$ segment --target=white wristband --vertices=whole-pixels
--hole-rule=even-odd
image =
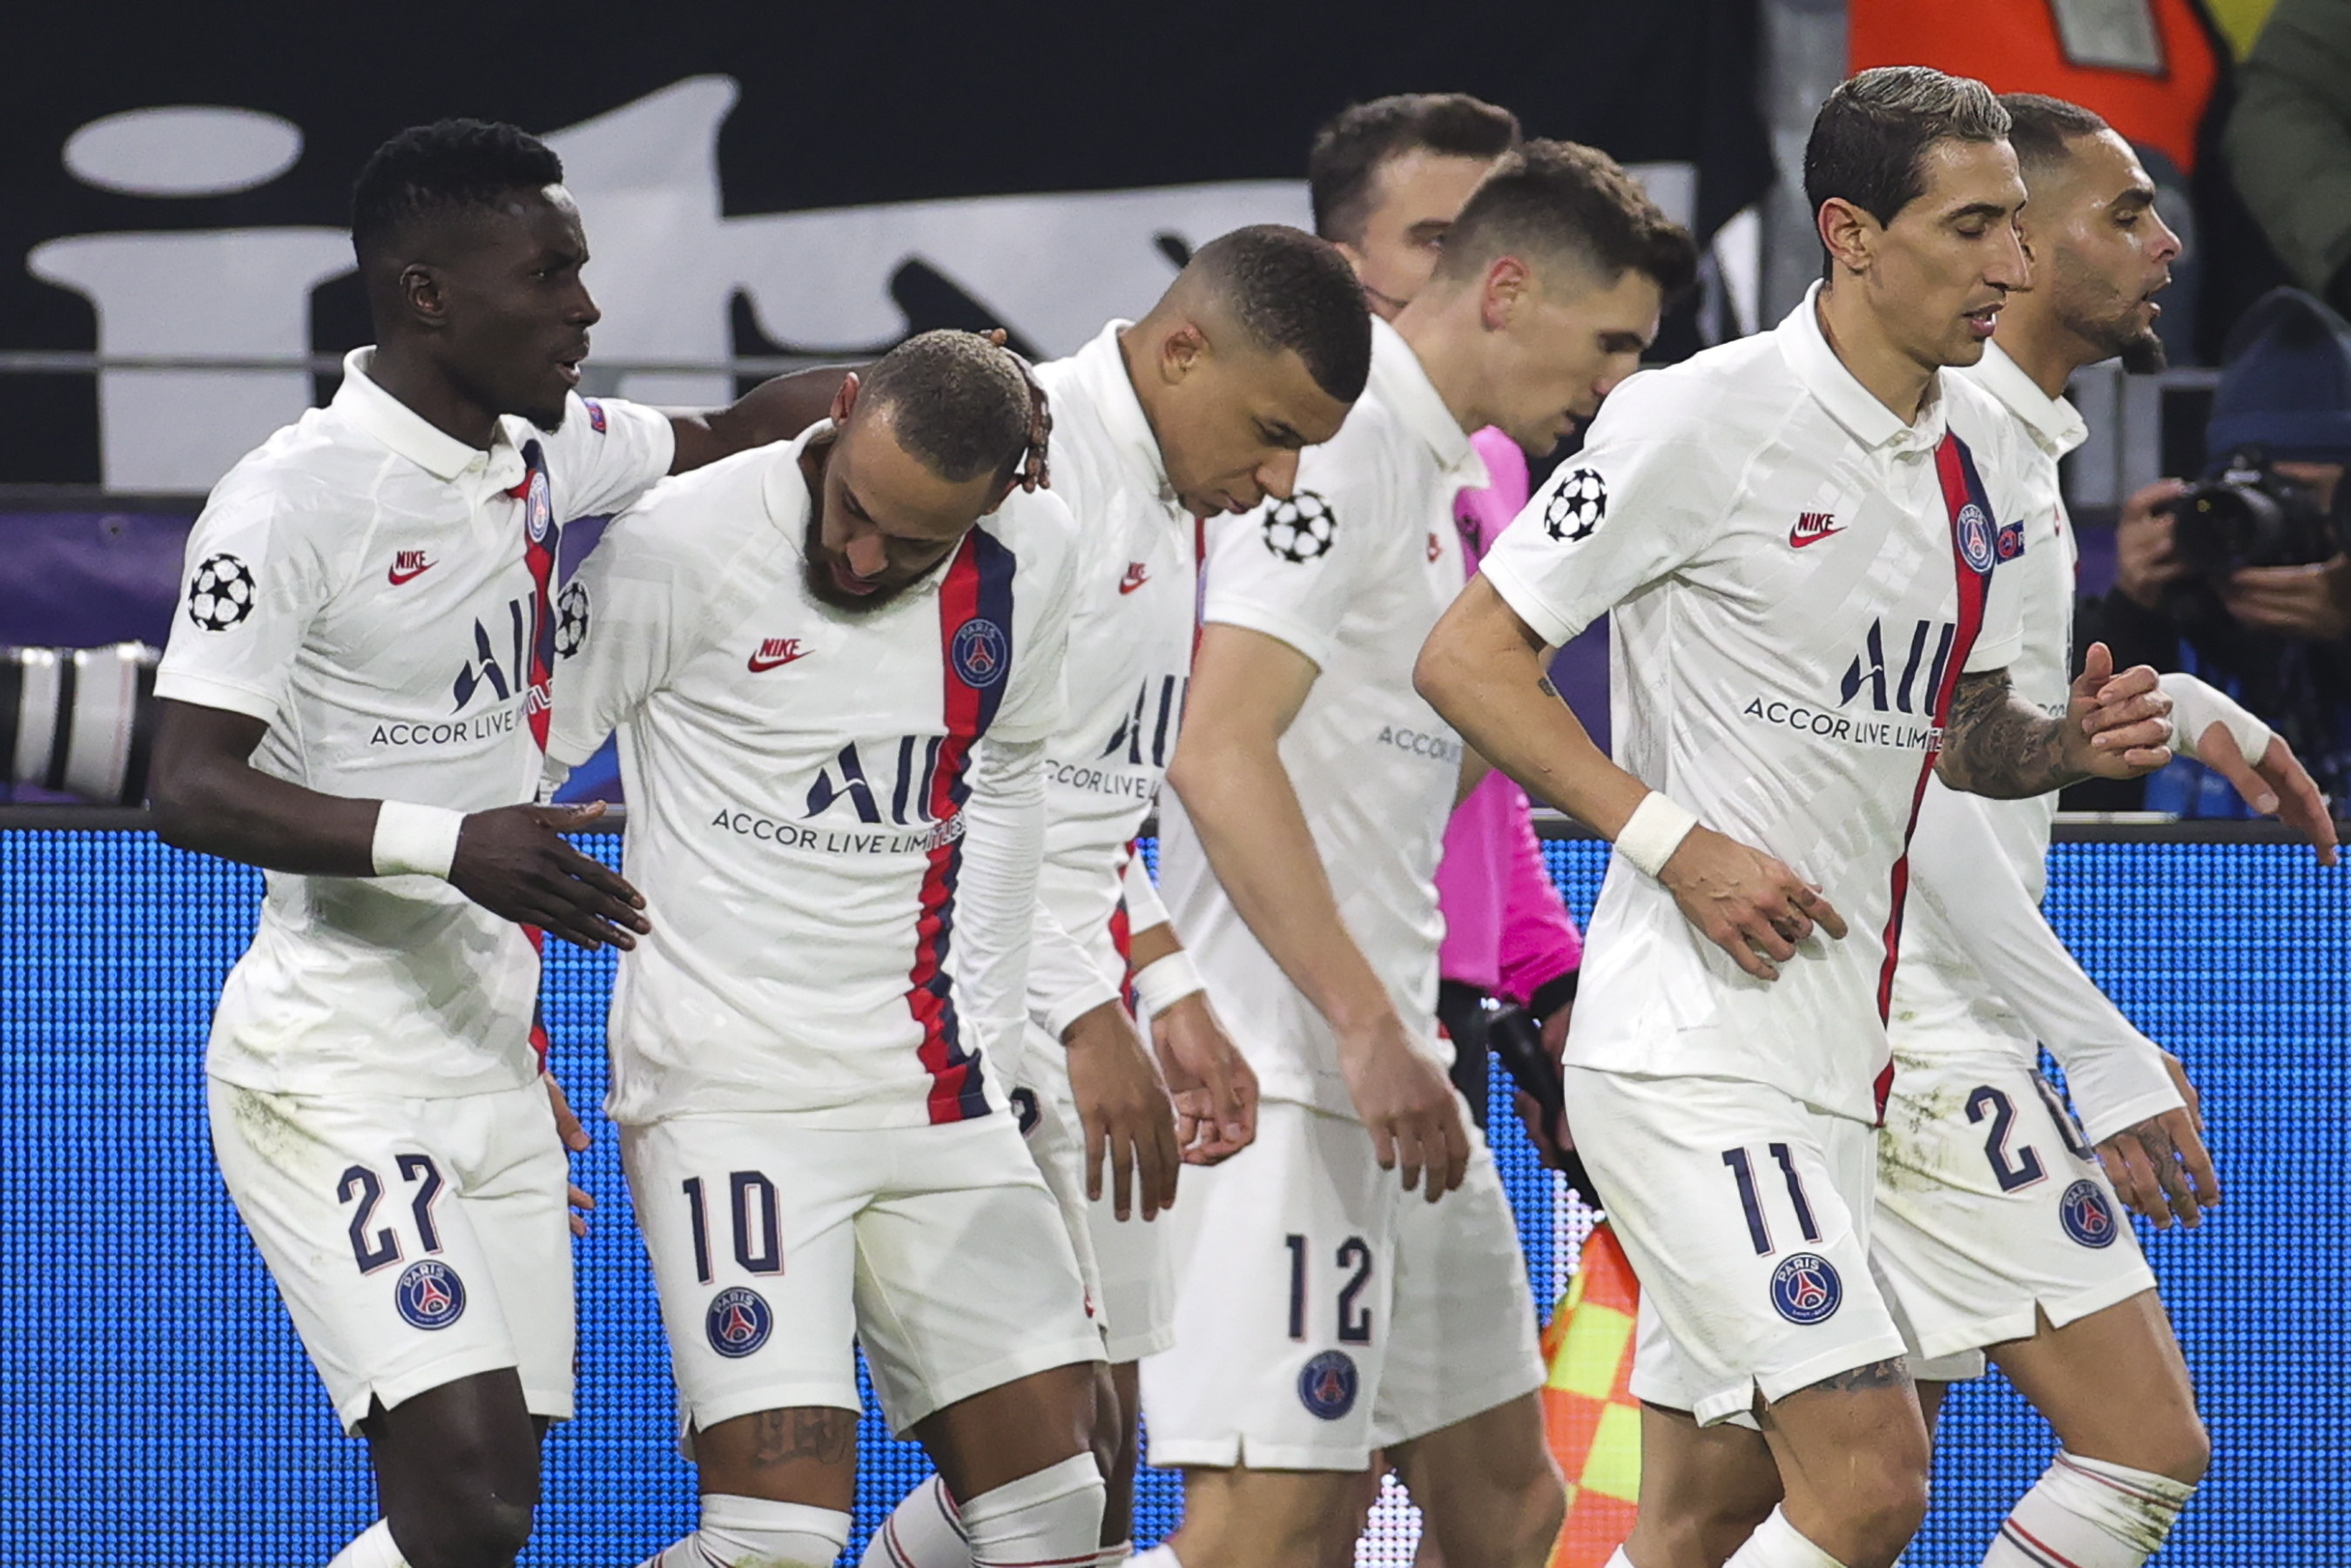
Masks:
[[[1165,1012],[1173,1004],[1207,988],[1187,952],[1177,950],[1153,962],[1134,973],[1132,983],[1140,1008],[1155,1015]]]
[[[1656,878],[1692,829],[1698,825],[1696,814],[1655,789],[1644,797],[1615,839],[1614,849],[1642,872]]]
[[[2159,690],[2173,701],[2174,750],[2201,762],[2198,747],[2212,723],[2223,724],[2248,766],[2258,764],[2268,749],[2273,733],[2264,722],[2232,699],[2195,676],[2174,672],[2158,676]]]
[[[392,800],[381,801],[372,838],[371,853],[375,875],[420,874],[445,879],[451,870],[465,813],[450,809]]]

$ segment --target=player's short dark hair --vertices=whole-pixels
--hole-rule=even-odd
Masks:
[[[1366,385],[1371,360],[1370,318],[1361,284],[1343,256],[1329,243],[1286,225],[1259,224],[1234,230],[1201,246],[1186,266],[1225,307],[1255,347],[1269,352],[1295,351],[1318,386],[1341,402],[1353,403]]]
[[[1009,351],[968,330],[935,329],[916,335],[887,352],[860,376],[859,407],[890,414],[896,441],[938,477],[959,485],[986,475],[999,482],[1011,476],[1029,450],[1033,410],[1029,379]]]
[[[1831,197],[1846,200],[1886,225],[1926,190],[1924,158],[1933,144],[1949,140],[1989,144],[2009,138],[2010,113],[1983,83],[1917,65],[1870,68],[1842,83],[1820,107],[1808,139],[1803,163],[1804,193],[1814,214]]]
[[[494,208],[507,193],[559,183],[564,177],[560,158],[543,141],[512,125],[460,118],[404,129],[378,148],[362,169],[353,191],[351,229],[354,249],[362,263],[409,223],[428,214],[469,207]]]
[[[2064,162],[2071,155],[2072,141],[2108,131],[2109,125],[2101,116],[2075,103],[2044,95],[2021,92],[2000,95],[1999,103],[2010,115],[2009,141],[2028,180],[2032,172],[2048,170]]]
[[[1328,240],[1358,243],[1374,204],[1374,182],[1380,168],[1391,160],[1419,150],[1448,156],[1490,159],[1519,145],[1521,136],[1520,122],[1511,111],[1461,92],[1398,94],[1349,106],[1317,131],[1309,157],[1310,194],[1316,234]]]
[[[1635,181],[1604,152],[1578,143],[1537,139],[1504,157],[1471,195],[1446,236],[1434,276],[1445,281],[1476,278],[1505,254],[1533,262],[1570,262],[1611,285],[1629,269],[1653,278],[1669,300],[1685,291],[1695,280],[1698,253],[1689,231],[1667,218]]]

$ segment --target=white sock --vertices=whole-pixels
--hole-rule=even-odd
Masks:
[[[1782,1510],[1777,1507],[1729,1559],[1724,1568],[1845,1568],[1838,1561],[1797,1531],[1786,1519]]]
[[[2194,1487],[2163,1476],[2060,1451],[2036,1485],[2011,1510],[1983,1559],[1984,1568],[2140,1568],[2162,1545]]]
[[[971,1568],[972,1551],[956,1505],[941,1479],[935,1474],[910,1492],[873,1533],[860,1561],[860,1568]]]
[[[969,1540],[973,1568],[1062,1568],[1090,1560],[1098,1550],[1105,1486],[1092,1454],[1080,1454],[963,1502],[959,1511]]]
[[[392,1540],[388,1522],[380,1519],[360,1536],[346,1545],[329,1564],[327,1568],[410,1568],[410,1564]]]
[[[704,1494],[700,1500],[700,1528],[640,1564],[640,1568],[831,1568],[847,1543],[852,1521],[849,1512],[730,1494]]]
[[[1635,1568],[1621,1543],[1602,1568]]]
[[[1132,1557],[1132,1568],[1184,1568],[1171,1545],[1164,1543]]]

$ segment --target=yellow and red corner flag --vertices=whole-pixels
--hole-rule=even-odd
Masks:
[[[1607,1222],[1600,1222],[1585,1240],[1568,1291],[1541,1338],[1549,1372],[1542,1396],[1549,1445],[1567,1481],[1567,1507],[1562,1527],[1549,1559],[1549,1568],[1602,1568],[1614,1549],[1628,1537],[1634,1521],[1640,1469],[1639,1405],[1628,1389],[1634,1356],[1638,1287],[1631,1267]]]

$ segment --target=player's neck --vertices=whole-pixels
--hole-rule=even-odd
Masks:
[[[2105,356],[2045,313],[2030,308],[2022,298],[2012,298],[2000,316],[1994,342],[2052,401],[2063,396],[2074,372]]]
[[[1395,316],[1391,322],[1416,357],[1450,413],[1466,434],[1495,422],[1489,415],[1482,328],[1475,314],[1474,297],[1467,308],[1461,305],[1466,290],[1439,296],[1434,288],[1425,290]]]
[[[1935,372],[1896,346],[1862,295],[1857,283],[1843,288],[1824,287],[1816,298],[1816,319],[1833,353],[1862,386],[1908,425],[1917,420],[1933,383]]]
[[[369,379],[421,418],[455,439],[476,449],[488,450],[497,433],[497,413],[462,392],[437,364],[398,340],[378,345],[368,371]]]

